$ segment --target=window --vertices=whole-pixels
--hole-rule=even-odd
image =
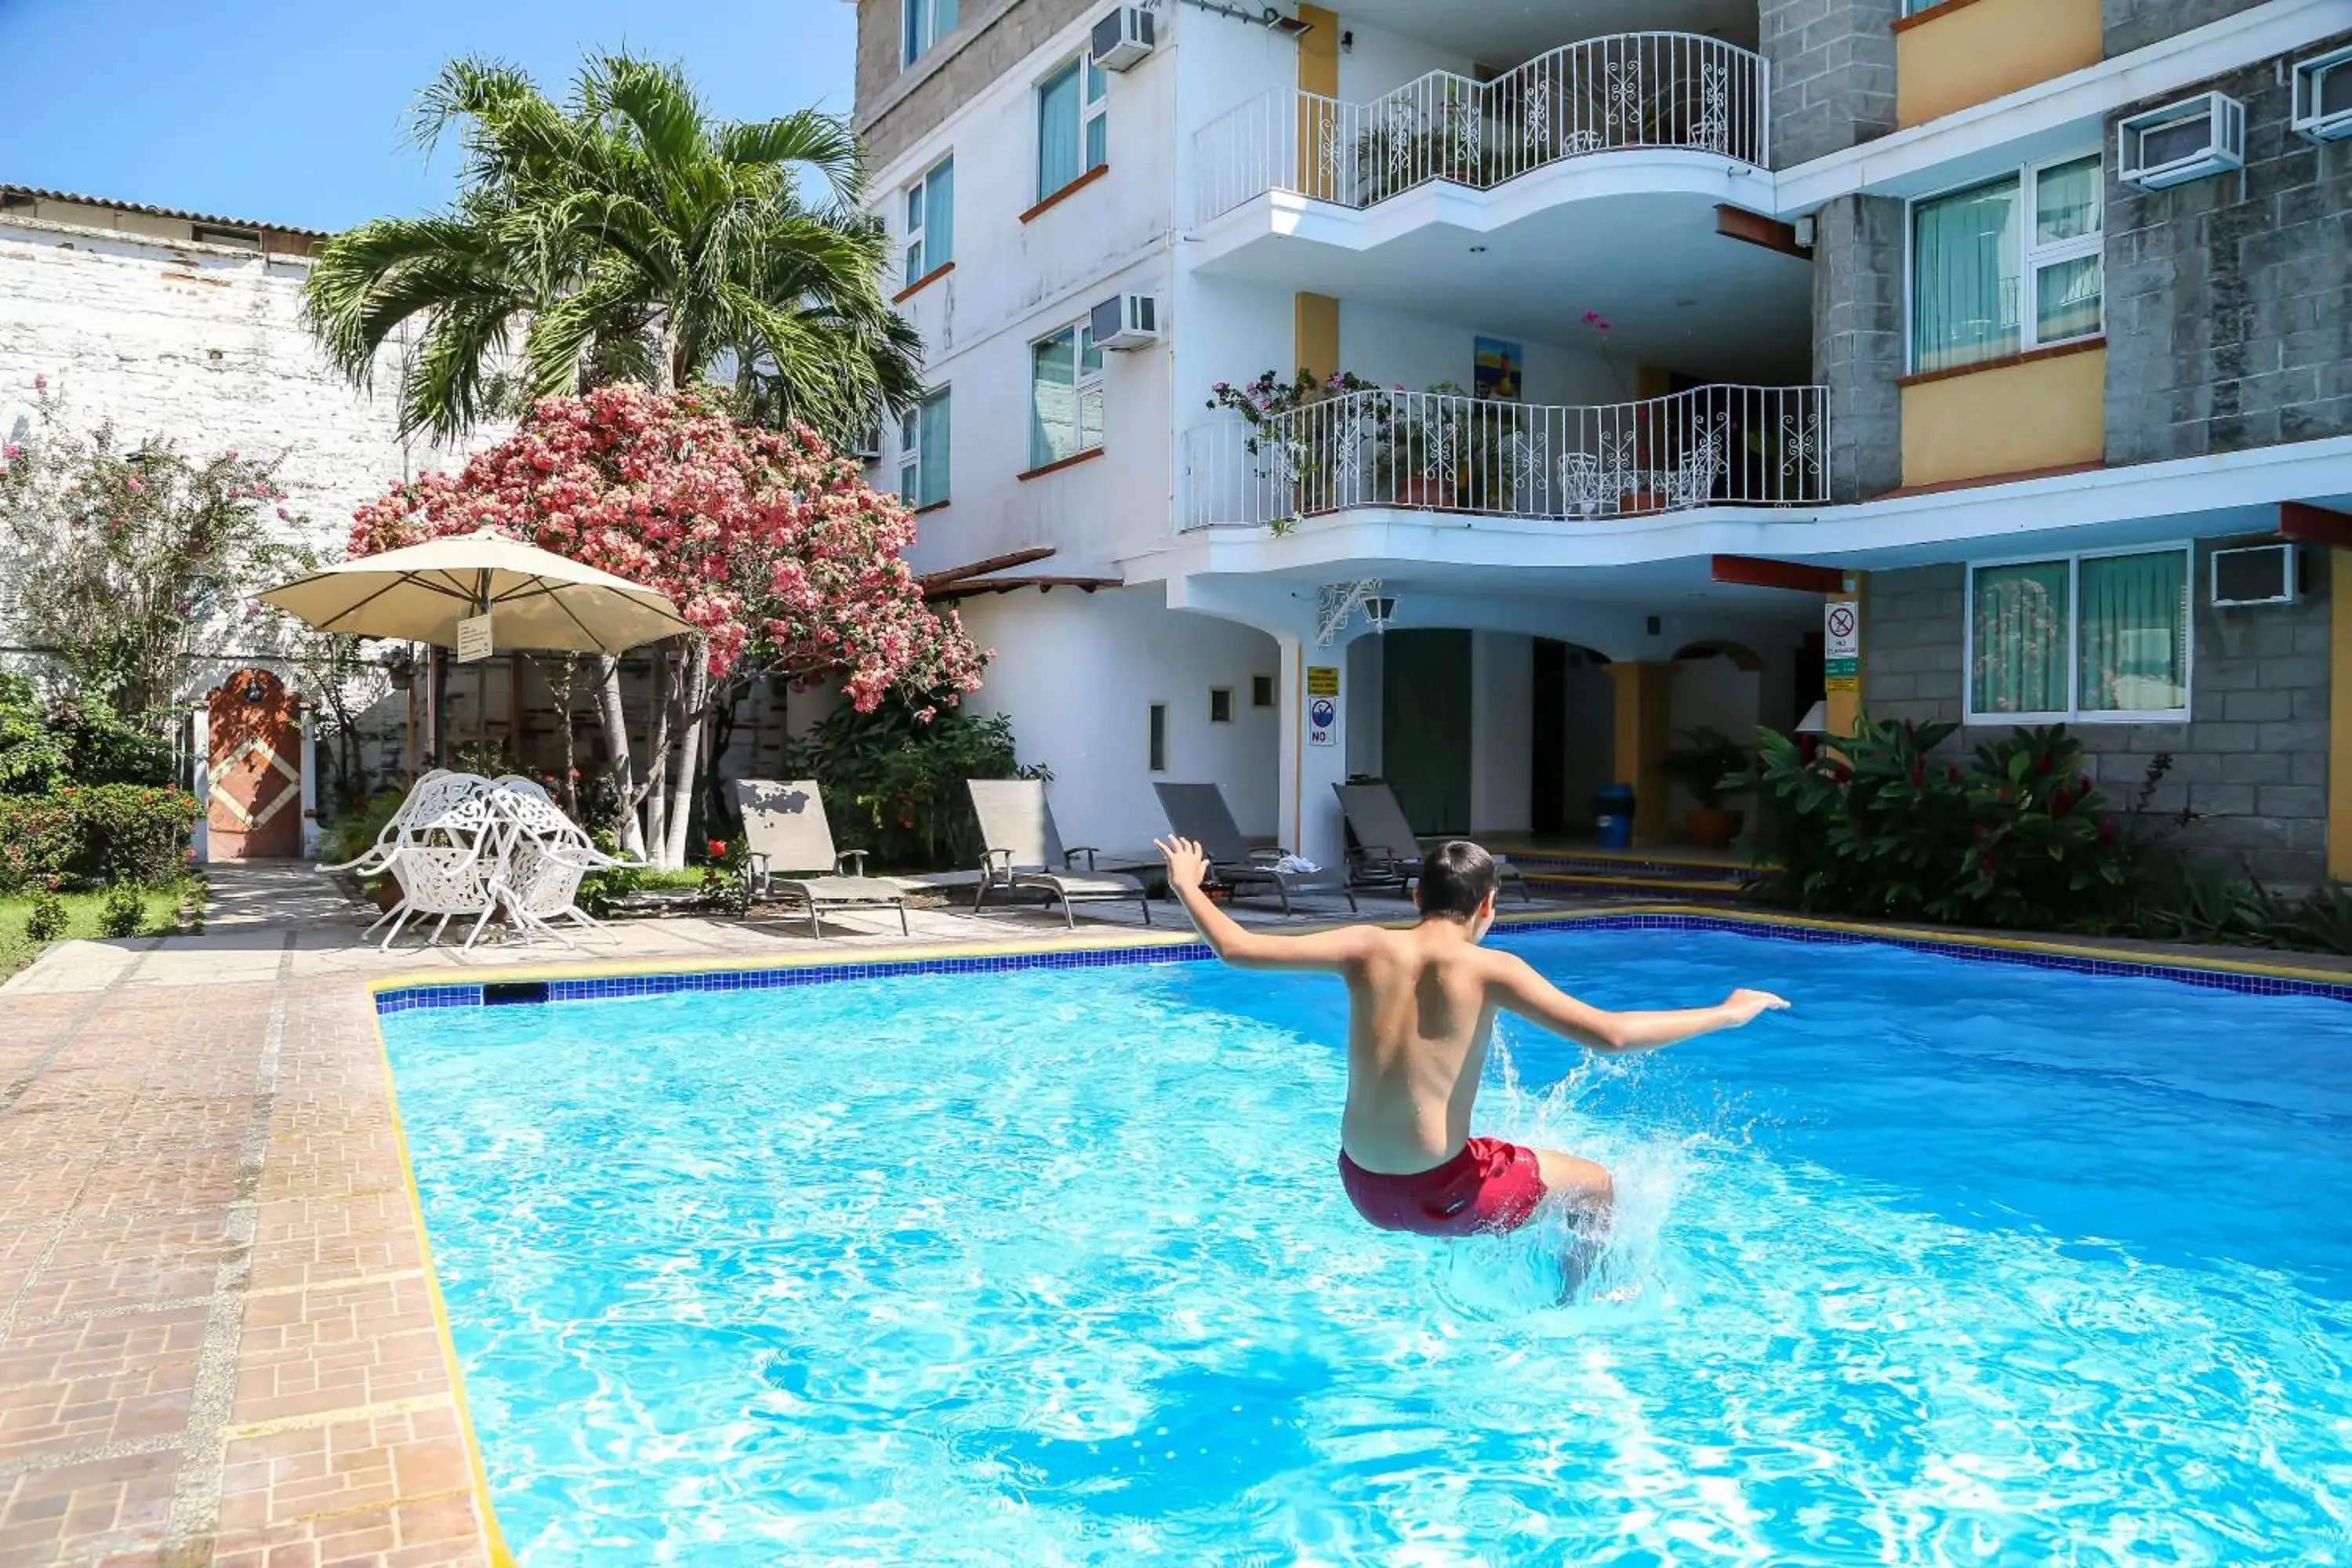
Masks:
[[[1275,677],[1267,673],[1252,676],[1252,706],[1255,709],[1270,709],[1276,706],[1276,692]]]
[[[1152,703],[1149,710],[1149,749],[1148,763],[1149,772],[1167,772],[1167,704]]]
[[[2103,169],[2096,154],[2037,168],[1914,205],[1912,231],[1912,368],[1915,374],[1951,369],[2098,334],[2103,329]]]
[[[2189,548],[2184,547],[1972,566],[1968,592],[1969,637],[1967,718],[2008,721],[2181,721],[2189,715],[2191,648]]]
[[[1040,468],[1103,446],[1102,355],[1087,325],[1074,325],[1032,343],[1031,468]]]
[[[1081,57],[1051,74],[1037,89],[1039,134],[1037,198],[1042,201],[1107,162],[1107,76],[1089,58]]]
[[[958,0],[903,0],[903,26],[904,49],[902,66],[912,64],[958,24]]]
[[[1210,691],[1210,703],[1209,719],[1211,723],[1232,723],[1234,720],[1234,689],[1229,688],[1213,688]]]
[[[937,165],[905,192],[905,254],[903,287],[910,287],[952,259],[953,161],[951,156]]]
[[[902,418],[900,429],[899,495],[908,505],[919,510],[945,502],[949,498],[950,448],[950,392],[945,388],[930,395]]]

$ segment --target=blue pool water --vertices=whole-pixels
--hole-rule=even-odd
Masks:
[[[524,1563],[1279,1564],[2315,1563],[2352,1556],[2352,1006],[1717,933],[1639,931],[1530,936],[1510,943],[1570,989],[1614,1007],[1710,1002],[1740,982],[1782,990],[1796,1012],[1654,1057],[1601,1061],[1507,1021],[1478,1126],[1596,1155],[1618,1168],[1624,1214],[1593,1300],[1559,1307],[1547,1236],[1439,1244],[1370,1232],[1345,1205],[1332,1166],[1343,1078],[1338,983],[1246,975],[1202,964],[854,982],[792,990],[393,1015],[383,1022],[434,1247],[504,1530]]]

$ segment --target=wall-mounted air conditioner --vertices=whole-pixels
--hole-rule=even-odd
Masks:
[[[1091,311],[1090,329],[1094,342],[1104,349],[1124,352],[1145,348],[1160,339],[1157,296],[1141,293],[1124,293],[1100,302]]]
[[[2118,126],[2118,179],[2144,190],[2160,190],[2244,166],[2246,114],[2244,104],[2219,92],[2210,92],[2125,120]]]
[[[1097,21],[1091,33],[1089,52],[1094,62],[1104,70],[1126,71],[1152,53],[1155,47],[1155,18],[1150,12],[1139,5],[1121,5]]]
[[[2316,142],[2352,138],[2352,46],[2312,58],[2295,62],[2293,68],[2294,92],[2292,127],[2296,133]]]
[[[2299,595],[2296,547],[2291,542],[2281,542],[2215,551],[2211,558],[2210,604],[2218,608],[2236,608],[2295,603]]]

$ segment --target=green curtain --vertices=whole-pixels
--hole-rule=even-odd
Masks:
[[[1917,205],[1915,209],[1913,306],[1915,371],[1927,372],[1968,364],[2017,352],[2021,342],[2018,325],[2020,184],[2015,176]]]
[[[1082,172],[1078,161],[1080,151],[1080,62],[1075,61],[1047,79],[1038,89],[1038,200],[1043,200],[1076,179]]]
[[[2152,712],[2179,710],[2187,707],[2188,600],[2186,555],[2181,551],[2086,559],[2080,562],[2078,588],[2079,641],[2078,705],[2083,711]]]
[[[932,505],[949,499],[950,464],[950,394],[943,390],[925,401],[919,410],[919,505]]]
[[[1032,344],[1032,386],[1030,417],[1030,467],[1036,468],[1071,456],[1076,449],[1075,331],[1064,331]]]
[[[1971,710],[1978,714],[2057,713],[2067,709],[2069,563],[2062,561],[1975,569],[1971,637]]]

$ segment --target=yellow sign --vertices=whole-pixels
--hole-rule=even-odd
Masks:
[[[1828,675],[1824,681],[1824,690],[1830,692],[1853,692],[1861,690],[1861,682],[1857,674]]]
[[[1339,693],[1339,670],[1335,667],[1308,667],[1306,671],[1307,694],[1309,698],[1324,697],[1336,698]]]

